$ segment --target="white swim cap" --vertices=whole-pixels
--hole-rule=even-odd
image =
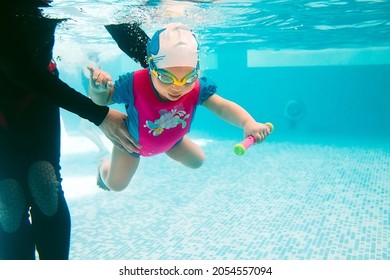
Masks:
[[[163,29],[157,31],[149,42],[148,45],[148,57],[153,61],[157,68],[161,68],[185,66],[196,68],[198,64],[198,44],[195,36],[188,26],[181,23],[171,23],[166,25]]]

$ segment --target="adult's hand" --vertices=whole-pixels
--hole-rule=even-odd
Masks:
[[[99,126],[99,127],[106,136],[115,146],[124,151],[127,151],[131,153],[139,153],[139,149],[141,147],[130,135],[127,127],[125,121],[128,116],[116,110],[110,109],[106,117],[103,121]]]

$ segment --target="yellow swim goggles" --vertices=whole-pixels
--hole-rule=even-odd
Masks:
[[[150,70],[158,79],[160,81],[164,84],[172,84],[180,86],[182,86],[186,84],[191,84],[193,83],[198,79],[199,75],[199,68],[198,66],[193,70],[186,75],[185,75],[181,81],[179,81],[175,75],[168,71],[163,69],[157,69],[153,61],[151,59],[149,63]]]

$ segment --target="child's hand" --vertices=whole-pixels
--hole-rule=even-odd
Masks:
[[[256,143],[261,143],[270,133],[270,129],[267,125],[253,121],[252,121],[245,124],[244,129],[244,138],[249,137],[247,136],[252,135],[254,138],[255,136]]]
[[[92,87],[96,90],[101,91],[106,91],[112,88],[114,84],[113,84],[111,76],[106,72],[103,71],[99,69],[96,69],[92,66],[87,66],[87,67],[90,72],[90,83]]]

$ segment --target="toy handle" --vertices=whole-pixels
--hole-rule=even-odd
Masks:
[[[234,147],[234,152],[235,154],[240,156],[244,154],[247,149],[255,143],[255,139],[254,136],[250,135],[240,143],[236,144]],[[274,128],[273,124],[269,122],[265,123],[265,124],[268,128],[268,132],[271,133],[273,132]]]

